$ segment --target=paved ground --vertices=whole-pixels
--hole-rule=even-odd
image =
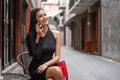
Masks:
[[[71,48],[66,47],[62,47],[61,52],[61,60],[63,60],[63,58],[66,62],[68,68],[69,74],[69,80],[120,80],[120,62],[116,62],[102,57],[94,55],[84,53],[84,52],[77,51]],[[18,69],[15,71],[19,73],[22,72],[20,66],[19,69]]]
[[[61,59],[67,60],[66,61],[69,73],[69,80],[120,80],[120,63],[118,62],[113,61],[108,59],[103,58],[99,56],[88,54],[78,51],[75,50],[71,48],[63,47],[62,48],[61,55]]]

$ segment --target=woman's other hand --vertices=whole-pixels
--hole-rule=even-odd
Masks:
[[[39,66],[37,70],[38,73],[42,73],[48,66],[44,64],[40,66]]]

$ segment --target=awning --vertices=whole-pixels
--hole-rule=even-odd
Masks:
[[[73,16],[66,21],[63,26],[69,26],[71,22],[75,21],[75,19],[76,15]]]
[[[70,13],[83,13],[85,11],[94,4],[100,0],[78,0],[73,6],[70,10],[69,14]]]

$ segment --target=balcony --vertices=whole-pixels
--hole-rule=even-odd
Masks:
[[[87,9],[93,5],[100,0],[70,0],[70,4],[69,5],[70,9],[69,13],[77,13],[75,14],[79,13],[82,13],[87,10]]]

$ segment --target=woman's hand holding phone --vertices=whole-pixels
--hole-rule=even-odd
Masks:
[[[42,24],[41,26],[38,22],[35,27],[36,29],[36,31],[42,38],[44,33],[43,32]]]

